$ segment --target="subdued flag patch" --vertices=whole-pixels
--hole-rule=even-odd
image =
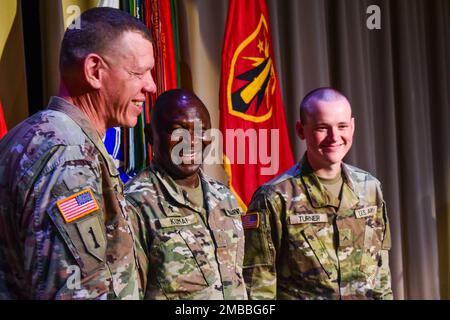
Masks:
[[[68,223],[78,219],[90,213],[99,209],[99,207],[93,195],[92,190],[89,188],[84,190],[66,198],[58,201],[57,206],[65,221]]]
[[[241,217],[242,221],[243,228],[246,229],[254,229],[259,227],[259,213],[255,212],[256,213],[252,213],[246,214]]]

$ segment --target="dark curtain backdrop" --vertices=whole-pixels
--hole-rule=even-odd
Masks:
[[[288,119],[297,119],[299,102],[306,92],[318,86],[330,85],[344,91],[352,103],[356,124],[355,143],[346,160],[372,172],[382,181],[390,219],[393,243],[391,258],[392,276],[396,297],[414,299],[439,298],[440,284],[443,298],[449,298],[449,201],[450,166],[449,68],[450,38],[448,1],[269,1],[275,42]],[[366,8],[373,3],[381,8],[381,30],[369,30],[366,26]],[[304,151],[294,136],[294,120],[289,124],[297,156]]]
[[[450,18],[449,1],[430,0],[363,1],[355,0],[334,1],[318,0],[268,0],[276,62],[285,104],[291,141],[297,160],[303,153],[306,147],[296,138],[294,129],[300,101],[307,92],[319,86],[333,86],[344,92],[351,102],[356,122],[354,145],[346,161],[371,172],[381,180],[390,218],[393,244],[390,257],[394,294],[397,299],[449,299],[450,189],[450,117],[449,108]],[[183,83],[196,91],[209,107],[214,123],[218,123],[218,82],[220,78],[220,59],[226,15],[227,1],[185,0],[178,1],[183,61]],[[366,27],[367,7],[375,4],[381,8],[381,30],[370,30]],[[222,176],[215,170],[211,170],[218,177]]]

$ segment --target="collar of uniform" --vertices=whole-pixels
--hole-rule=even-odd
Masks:
[[[342,169],[344,183],[343,184],[342,196],[340,201],[331,195],[320,182],[307,160],[306,152],[299,164],[299,168],[301,168],[301,177],[307,193],[313,207],[317,208],[331,206],[338,208],[338,212],[343,212],[353,207],[360,201],[354,191],[354,182],[351,176],[351,171],[346,164],[342,163],[341,167]]]
[[[359,201],[359,199],[355,193],[354,188],[354,182],[351,175],[351,171],[345,163],[342,163],[341,167],[344,181],[342,189],[342,196],[340,201],[332,196],[325,188],[314,173],[308,161],[307,162],[306,152],[299,164],[299,168],[301,168],[301,177],[307,193],[313,207],[317,208],[329,206],[337,207],[339,212],[343,212],[355,206]]]
[[[225,199],[225,197],[223,193],[218,189],[220,185],[212,179],[205,175],[203,171],[201,169],[200,172],[200,176],[205,196],[205,204],[209,211],[211,211]]]
[[[190,201],[187,200],[183,194],[183,191],[169,174],[167,174],[163,168],[155,162],[152,162],[151,167],[157,178],[160,182],[166,191],[173,199],[175,201],[180,205],[188,207],[193,210],[200,212],[203,209],[192,205]],[[200,183],[202,183],[202,175],[200,170]],[[204,188],[202,192],[207,192]],[[204,187],[203,183],[202,185],[203,189]]]
[[[49,104],[47,108],[52,110],[57,111],[64,113],[80,126],[81,129],[92,142],[100,152],[104,159],[107,164],[108,170],[111,176],[118,176],[119,173],[115,165],[107,151],[102,140],[100,136],[89,120],[83,112],[78,108],[64,99],[53,95],[50,99]]]
[[[162,167],[155,162],[152,162],[151,169],[155,174],[157,178],[164,187],[169,195],[179,204],[190,208],[196,211],[200,212],[204,208],[193,207],[191,203],[185,199],[181,189],[176,183],[170,175],[168,175]],[[200,183],[202,183],[202,187],[204,195],[206,205],[209,210],[213,209],[218,203],[223,200],[223,196],[221,192],[210,182],[208,177],[204,173],[202,169],[199,170]]]
[[[306,191],[313,207],[318,208],[329,206],[338,206],[339,200],[332,197],[321,183],[313,171],[308,161],[305,152],[305,154],[299,164],[299,168],[301,168],[301,178]]]
[[[153,160],[150,166],[155,175],[168,194],[180,205],[189,206],[189,204],[184,197],[181,190],[171,176],[167,174],[163,168],[155,162]]]
[[[359,203],[359,199],[355,192],[354,188],[355,184],[352,178],[351,171],[348,166],[343,162],[341,166],[342,169],[344,181],[342,189],[342,195],[340,205],[338,210],[342,212],[349,209],[354,207]]]

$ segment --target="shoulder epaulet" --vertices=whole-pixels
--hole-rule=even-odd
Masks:
[[[227,193],[231,192],[228,186],[220,181],[215,179],[214,178],[209,176],[202,171],[202,178],[208,183],[215,187],[217,190],[222,192],[223,193]]]
[[[298,176],[300,173],[300,169],[298,163],[296,164],[286,171],[282,173],[266,183],[263,185],[269,185],[273,186],[283,182],[294,177]]]
[[[48,143],[62,145],[79,145],[85,143],[85,135],[79,125],[67,115],[64,113],[48,109],[43,111],[36,115],[48,123],[48,131],[46,132],[53,133],[48,135],[47,139]],[[39,126],[41,130],[45,131],[45,126],[42,121]],[[31,130],[33,129],[31,126]]]
[[[371,180],[377,183],[380,183],[380,181],[370,173],[364,170],[354,166],[347,164],[344,163],[343,165],[346,170],[351,177],[352,180],[357,182],[366,181],[371,181]]]
[[[124,191],[127,193],[131,193],[136,191],[140,186],[144,186],[144,184],[146,188],[151,187],[152,189],[154,188],[155,180],[157,179],[155,173],[150,169],[152,168],[148,167],[144,169],[134,177],[129,180],[129,181],[125,183],[124,187]]]

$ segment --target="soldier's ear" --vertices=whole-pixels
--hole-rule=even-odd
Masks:
[[[87,55],[83,62],[83,69],[86,82],[93,88],[97,89],[101,88],[101,79],[104,71],[107,66],[103,59],[99,55],[92,53]]]
[[[303,124],[299,121],[297,121],[296,124],[296,133],[298,137],[302,140],[304,140],[305,139],[304,130]]]

